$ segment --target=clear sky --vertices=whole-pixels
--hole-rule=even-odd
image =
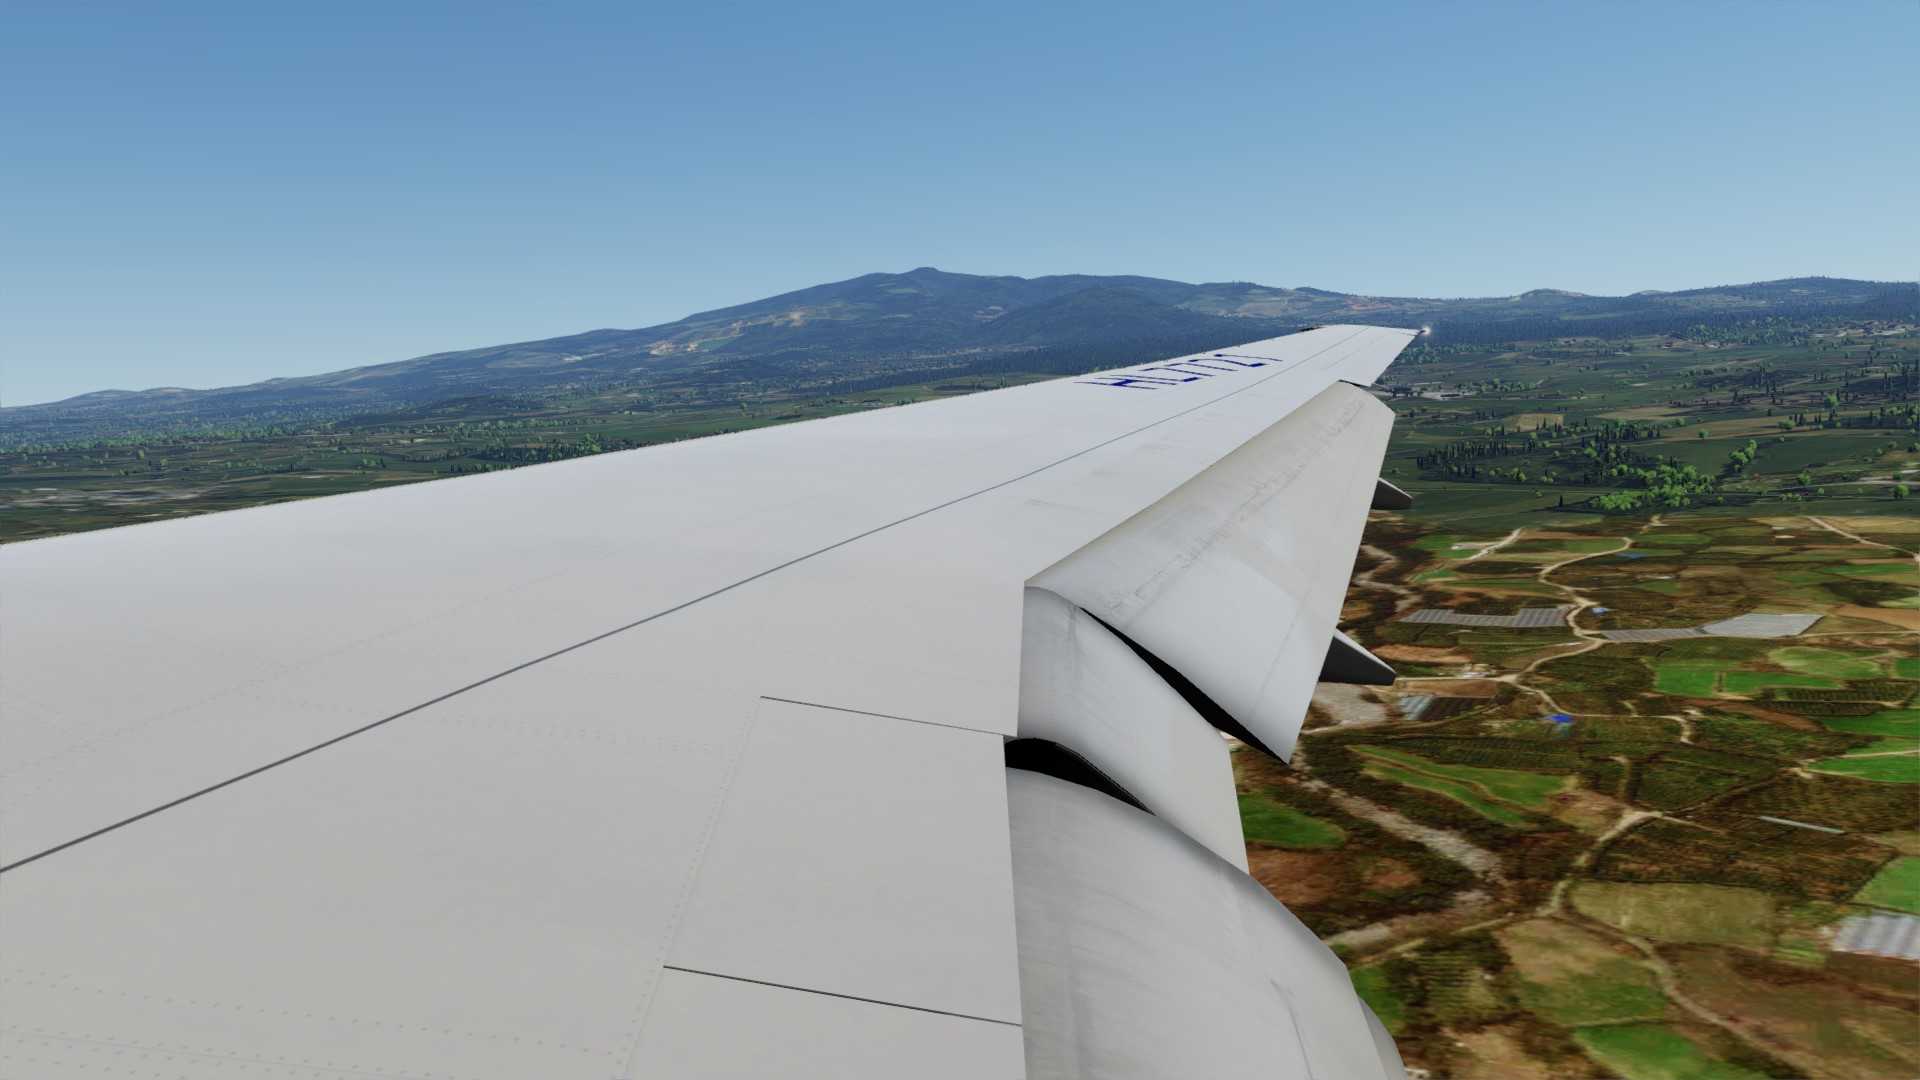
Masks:
[[[8,4],[0,57],[0,402],[19,405],[104,388],[223,385],[608,326],[634,327],[859,273],[926,266],[975,273],[1132,273],[1401,295],[1502,295],[1542,286],[1608,294],[1813,274],[1912,280],[1920,270],[1920,2],[1397,4],[898,3],[646,4],[371,5]]]

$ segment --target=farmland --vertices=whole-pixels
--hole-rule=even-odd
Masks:
[[[1416,906],[1385,895],[1366,908],[1274,890],[1350,962],[1359,991],[1390,1025],[1409,1063],[1433,1076],[1906,1078],[1920,1073],[1920,974],[1910,962],[1833,952],[1834,928],[1852,913],[1920,910],[1920,509],[1896,494],[1920,466],[1911,430],[1847,426],[1847,406],[1883,410],[1889,402],[1841,401],[1845,345],[1778,349],[1616,342],[1558,353],[1440,354],[1415,363],[1393,405],[1402,416],[1387,457],[1389,477],[1416,495],[1411,511],[1374,514],[1342,628],[1396,666],[1399,682],[1372,692],[1386,720],[1320,702],[1328,718],[1305,731],[1291,769],[1263,769],[1270,798],[1309,793],[1467,873],[1423,891]],[[1757,613],[1810,616],[1797,637],[1609,636],[1619,631],[1678,631]],[[1406,621],[1425,608],[1498,615],[1550,605],[1571,609],[1551,628],[1527,629]],[[1804,395],[1834,393],[1841,419],[1808,427]],[[1320,851],[1319,875],[1336,875],[1363,850],[1353,842]],[[1743,390],[1762,368],[1783,374],[1778,389]]]
[[[1920,914],[1920,857],[1902,856],[1891,861],[1854,897],[1861,903]]]
[[[1345,833],[1338,826],[1257,793],[1240,795],[1239,804],[1245,837],[1252,841],[1284,848],[1312,849],[1337,847],[1345,840]]]
[[[1784,1016],[1795,1008],[1780,981],[1815,977],[1871,1004],[1886,1032],[1897,1015],[1920,1021],[1916,980],[1860,975],[1892,961],[1832,953],[1833,927],[1850,912],[1920,908],[1920,770],[1920,680],[1912,660],[1920,638],[1899,593],[1861,593],[1851,584],[1913,565],[1920,518],[1902,513],[1824,516],[1799,505],[1608,514],[1549,511],[1477,532],[1456,521],[1437,528],[1415,511],[1376,515],[1343,620],[1348,633],[1395,662],[1402,679],[1374,693],[1389,719],[1344,723],[1337,707],[1304,734],[1292,768],[1265,771],[1267,798],[1307,791],[1472,872],[1439,898],[1425,890],[1417,907],[1381,895],[1370,908],[1274,890],[1348,959],[1363,995],[1391,1022],[1407,1060],[1435,1076],[1495,1074],[1520,1059],[1549,1076],[1901,1076],[1920,1067],[1920,1039],[1838,1038],[1807,1012],[1765,1039],[1734,1004],[1748,989]],[[1791,639],[1694,636],[1645,641],[1608,638],[1607,630],[1696,626],[1755,612],[1801,613],[1806,630]],[[1555,628],[1516,629],[1405,621],[1406,612],[1431,608],[1496,614],[1549,604],[1570,608]],[[1352,842],[1321,851],[1323,876],[1361,855]],[[1681,989],[1685,978],[1707,981],[1719,1007]],[[1668,586],[1645,603],[1649,580]]]

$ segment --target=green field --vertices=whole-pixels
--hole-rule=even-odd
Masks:
[[[1521,1004],[1545,1019],[1568,1026],[1596,1023],[1616,1023],[1624,1020],[1657,1019],[1664,1015],[1667,1003],[1652,975],[1642,966],[1622,958],[1602,964],[1579,979],[1544,985],[1522,980],[1516,993]]]
[[[1835,679],[1871,679],[1883,675],[1880,666],[1872,660],[1855,654],[1829,649],[1804,646],[1791,646],[1771,651],[1768,655],[1773,662],[1792,671],[1807,675],[1829,677]]]
[[[1656,668],[1655,689],[1662,693],[1688,697],[1711,698],[1715,693],[1724,664],[1712,661],[1669,660],[1660,662]]]
[[[1351,969],[1350,977],[1356,991],[1390,1033],[1398,1035],[1404,1029],[1407,1015],[1407,1004],[1393,991],[1385,968],[1382,964]]]
[[[1820,722],[1831,730],[1859,734],[1920,738],[1920,709],[1912,708],[1882,710],[1865,716],[1853,717],[1823,717]]]
[[[1764,1074],[1712,1058],[1695,1042],[1670,1027],[1650,1023],[1582,1028],[1573,1036],[1595,1059],[1628,1080],[1769,1080]]]
[[[1898,582],[1910,581],[1920,585],[1920,577],[1913,563],[1902,561],[1864,564],[1837,564],[1826,567],[1825,572],[1842,576],[1882,578]]]
[[[1764,948],[1772,944],[1775,901],[1769,894],[1758,890],[1706,884],[1622,884],[1606,882],[1580,882],[1571,891],[1572,906],[1582,914],[1630,933],[1662,941],[1678,943],[1737,945]]]
[[[1812,771],[1857,778],[1885,783],[1920,784],[1920,754],[1910,752],[1869,757],[1842,757],[1823,759],[1810,766]]]
[[[1377,745],[1358,745],[1353,749],[1421,773],[1469,784],[1495,799],[1528,809],[1545,809],[1548,798],[1567,787],[1564,777],[1524,771],[1437,763],[1413,754]]]
[[[1378,778],[1447,797],[1466,806],[1482,816],[1508,826],[1524,828],[1537,824],[1523,809],[1545,809],[1549,797],[1567,788],[1566,777],[1514,770],[1439,763],[1405,752],[1375,745],[1362,745],[1352,748],[1370,761],[1365,771]]]
[[[1920,915],[1920,857],[1900,856],[1892,860],[1877,873],[1854,897],[1855,902],[1874,906],[1894,909]]]
[[[1723,689],[1730,694],[1752,695],[1770,688],[1783,687],[1832,689],[1840,685],[1835,680],[1813,675],[1788,673],[1739,671],[1728,671],[1722,678]]]
[[[1413,788],[1445,796],[1463,804],[1485,817],[1503,824],[1518,827],[1527,827],[1534,823],[1528,816],[1505,805],[1488,799],[1477,788],[1382,763],[1376,762],[1366,767],[1367,774]]]
[[[1338,847],[1344,842],[1346,833],[1336,825],[1304,813],[1261,793],[1239,795],[1239,806],[1245,835],[1248,840],[1289,848],[1309,849]]]

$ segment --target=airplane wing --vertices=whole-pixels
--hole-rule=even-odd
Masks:
[[[1223,732],[1285,756],[1322,666],[1340,667],[1335,624],[1392,418],[1365,390],[1414,332],[1338,325],[1130,369],[490,474],[20,543],[0,550],[0,1075],[457,1079],[645,1077],[1401,1077],[1398,1055],[1330,952],[1248,876]]]

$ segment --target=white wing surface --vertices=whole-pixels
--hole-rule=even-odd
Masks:
[[[0,1075],[332,1078],[897,1077],[1399,1076],[1399,1063],[1332,957],[1247,877],[1218,728],[1285,755],[1328,649],[1391,416],[1362,390],[1413,337],[1408,330],[1335,326],[1133,369],[494,474],[23,543],[0,549]],[[1218,1042],[1221,1017],[1155,1004],[1234,1001],[1260,1038]]]

